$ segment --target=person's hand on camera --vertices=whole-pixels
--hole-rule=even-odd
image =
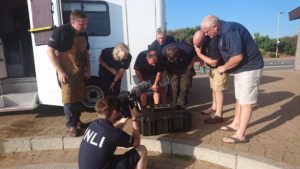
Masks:
[[[138,115],[139,113],[137,108],[135,105],[132,109],[129,105],[130,112],[131,114],[131,118],[133,121],[137,120]]]

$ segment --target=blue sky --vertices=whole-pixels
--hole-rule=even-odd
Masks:
[[[276,38],[277,26],[277,18],[278,12],[284,11],[284,13],[280,15],[279,37],[286,36],[292,36],[297,34],[300,29],[300,19],[291,21],[289,21],[288,12],[300,6],[300,0],[230,0],[205,0],[207,1],[199,0],[166,0],[166,12],[167,28],[172,30],[180,28],[191,27],[196,26],[200,24],[204,16],[211,14],[218,16],[221,20],[238,22],[242,24],[249,30],[252,35],[257,32],[263,35],[267,35],[271,38]]]

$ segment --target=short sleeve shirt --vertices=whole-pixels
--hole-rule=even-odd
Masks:
[[[185,73],[187,69],[188,66],[196,55],[195,51],[193,46],[186,42],[174,42],[176,43],[172,43],[164,47],[164,48],[162,51],[163,57],[164,55],[164,60],[166,67],[167,71],[171,74],[175,74],[179,75]],[[168,60],[166,54],[166,50],[172,46],[173,46],[179,49],[180,53],[180,55],[178,59],[177,59],[172,63],[169,61]]]
[[[170,36],[166,36],[166,39],[164,44],[162,45],[159,44],[157,40],[153,41],[151,45],[149,46],[149,50],[155,50],[161,52],[163,48],[167,45],[171,43],[174,43],[175,41],[174,37]]]
[[[216,66],[214,67],[217,67],[224,64],[224,62],[219,49],[218,46],[219,37],[218,36],[211,38],[210,38],[206,36],[204,42],[203,47],[204,51],[202,51],[204,54],[213,60],[218,60],[218,62]],[[213,68],[212,66],[208,65],[209,67]]]
[[[112,48],[106,48],[102,50],[100,57],[108,66],[113,68],[117,70],[122,69],[120,68],[127,69],[128,69],[132,58],[133,57],[129,54],[128,58],[120,61],[117,61],[114,59],[112,54],[114,47],[110,47]],[[112,75],[111,72],[110,72],[100,64],[99,65],[99,75],[105,74],[106,75]]]
[[[134,142],[134,138],[119,128],[115,128],[111,122],[103,119],[99,119],[91,123],[85,132],[82,138],[79,150],[78,160],[80,169],[108,169],[110,162],[117,147],[131,147]]]
[[[240,55],[238,54],[243,54],[243,60],[235,67],[229,70],[228,69],[228,73],[237,73],[245,71],[255,70],[258,69],[263,68],[264,64],[263,59],[258,48],[253,39],[251,35],[247,29],[239,23],[231,22],[220,21],[220,30],[219,37],[220,35],[219,44],[219,48],[222,56],[225,62],[226,62],[233,56]]]
[[[156,72],[161,72],[165,70],[165,68],[163,64],[162,56],[158,53],[158,59],[157,63],[153,66],[148,63],[147,58],[147,52],[149,51],[145,50],[147,51],[142,51],[137,57],[134,67],[134,69],[139,71],[144,75],[148,76],[149,75],[155,75],[158,73]]]
[[[48,44],[48,46],[53,48],[60,52],[63,52],[68,50],[72,48],[73,42],[73,37],[76,36],[74,30],[70,24],[66,24],[59,27],[54,30],[52,35],[49,39]],[[84,32],[85,33],[81,33],[77,36],[83,36],[86,38],[87,42],[87,49],[91,48],[90,47],[88,41],[88,37],[86,33]]]

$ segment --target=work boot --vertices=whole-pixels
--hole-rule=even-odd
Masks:
[[[69,133],[71,137],[78,137],[79,135],[79,134],[78,130],[74,127],[70,127],[69,129]]]

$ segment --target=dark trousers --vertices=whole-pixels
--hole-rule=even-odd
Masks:
[[[66,122],[67,127],[76,127],[76,126],[80,121],[81,112],[83,111],[83,106],[81,102],[75,102],[77,103],[72,103],[64,104],[64,110],[65,116],[67,123]]]
[[[110,75],[109,75],[104,74],[99,76],[100,81],[100,85],[103,91],[105,96],[107,96],[111,95],[115,96],[119,95],[121,86],[121,79],[116,82],[113,88],[113,92],[112,90],[109,90],[109,88],[111,84],[114,80],[114,76]]]
[[[173,100],[173,104],[177,105],[181,105],[183,106],[187,104],[188,92],[189,89],[192,85],[192,81],[194,74],[195,76],[195,72],[192,68],[192,70],[188,70],[184,73],[179,75],[177,74],[175,74],[171,75],[171,83]]]

